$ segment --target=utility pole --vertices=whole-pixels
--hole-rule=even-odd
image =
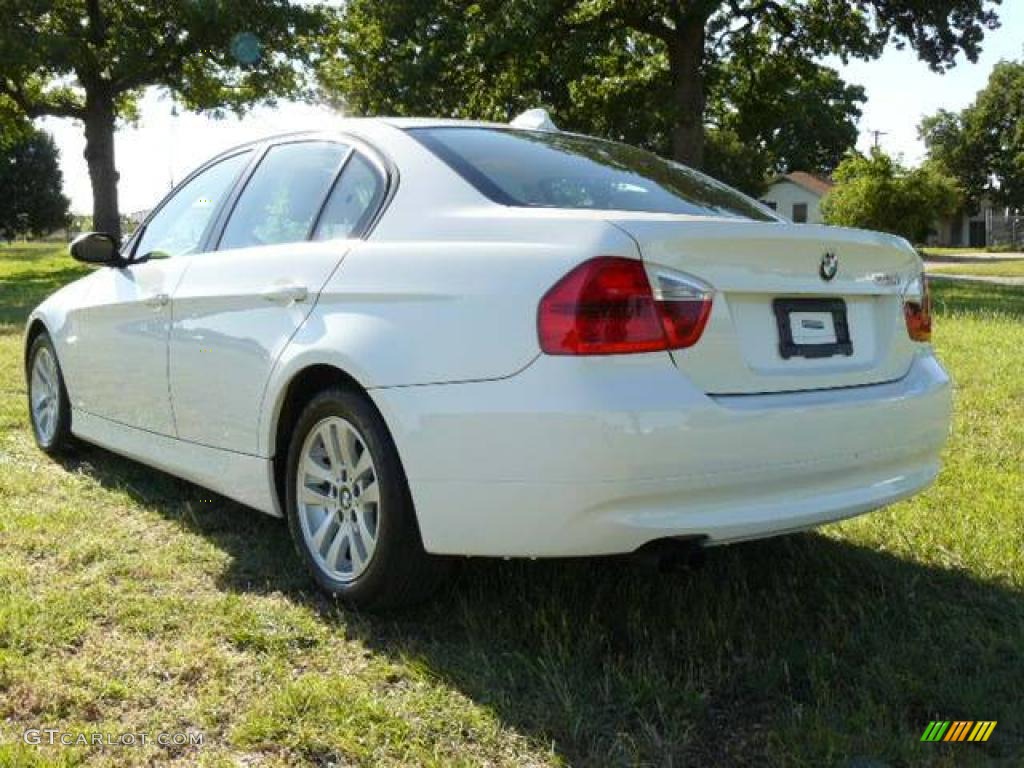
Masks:
[[[169,144],[167,156],[168,160],[168,174],[169,190],[173,190],[175,186],[174,173],[174,158],[176,143],[176,134],[177,120],[179,113],[177,109],[177,105],[172,95],[168,133],[168,144]]]
[[[875,149],[878,149],[880,145],[880,137],[883,136],[888,135],[888,132],[883,131],[879,130],[869,130],[868,133],[873,136],[873,145]]]

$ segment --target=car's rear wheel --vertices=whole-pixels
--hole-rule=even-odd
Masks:
[[[382,418],[364,395],[353,390],[338,388],[319,393],[304,409],[295,426],[290,444],[287,468],[287,518],[297,550],[320,587],[350,604],[367,609],[385,609],[411,603],[426,597],[438,583],[444,564],[424,551],[406,479],[394,444]]]
[[[65,451],[73,446],[74,440],[71,434],[71,421],[70,404],[56,352],[49,336],[44,331],[35,338],[30,348],[27,368],[29,413],[35,439],[38,446],[48,454],[55,455]]]

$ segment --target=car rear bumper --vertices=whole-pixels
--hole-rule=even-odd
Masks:
[[[918,492],[934,480],[950,425],[950,379],[931,355],[921,353],[904,379],[885,384],[816,392],[710,397],[693,387],[662,353],[624,357],[564,358],[542,356],[518,375],[498,381],[371,390],[387,420],[406,469],[426,548],[433,553],[496,556],[572,556],[630,552],[655,539],[698,535],[715,545],[811,527],[873,510]]]

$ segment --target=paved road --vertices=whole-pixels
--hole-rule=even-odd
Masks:
[[[975,252],[959,254],[929,254],[925,251],[928,263],[941,264],[954,264],[987,263],[1003,261],[1012,261],[1024,259],[1024,253],[1014,252],[1003,253],[993,252]]]
[[[982,282],[999,285],[1024,286],[1024,277],[1013,277],[986,275],[951,274],[936,270],[945,265],[955,264],[960,266],[974,264],[990,264],[1002,262],[1014,262],[1024,260],[1024,253],[970,253],[972,254],[934,255],[923,263],[930,279],[937,280],[956,280],[972,282]]]
[[[1001,285],[1024,287],[1024,277],[1008,277],[977,275],[971,275],[949,274],[933,272],[927,272],[928,280],[940,280],[970,282],[977,282]]]

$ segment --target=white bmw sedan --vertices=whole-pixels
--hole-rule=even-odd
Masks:
[[[929,347],[930,309],[920,259],[905,241],[884,234],[785,223],[760,204],[696,172],[631,147],[569,133],[454,121],[365,119],[341,121],[337,133],[288,135],[233,149],[209,161],[175,189],[122,247],[100,233],[78,238],[71,255],[103,268],[51,295],[29,318],[25,349],[31,419],[41,449],[58,452],[77,439],[105,447],[287,520],[300,555],[320,587],[362,607],[386,607],[421,597],[436,583],[445,555],[540,557],[626,553],[679,541],[716,545],[800,530],[877,509],[921,490],[936,477],[950,419],[950,381]]]

